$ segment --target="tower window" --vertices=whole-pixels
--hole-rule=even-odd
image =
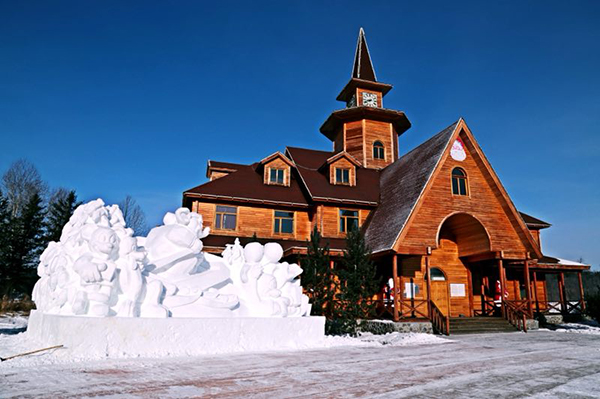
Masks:
[[[379,141],[375,141],[373,145],[373,158],[376,159],[385,159],[384,144]]]
[[[284,183],[284,176],[285,172],[284,169],[270,169],[270,177],[269,182],[272,184],[279,184],[283,185]]]
[[[215,225],[215,229],[232,230],[236,230],[237,211],[237,207],[220,206],[216,206]]]
[[[342,233],[346,233],[352,229],[359,227],[359,212],[351,210],[339,209],[339,231]]]
[[[452,193],[456,195],[467,196],[467,175],[463,169],[457,167],[452,170]]]
[[[350,170],[346,168],[337,168],[335,169],[336,175],[336,184],[350,184]]]
[[[293,234],[294,230],[294,212],[274,211],[274,233],[285,234]]]

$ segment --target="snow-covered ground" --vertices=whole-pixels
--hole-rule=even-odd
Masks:
[[[415,398],[514,397],[600,397],[597,388],[600,378],[600,335],[593,333],[566,334],[561,332],[578,330],[559,327],[556,331],[542,331],[454,336],[449,339],[423,334],[390,334],[382,336],[367,334],[357,338],[328,337],[320,347],[294,352],[247,353],[200,357],[115,359],[68,359],[62,356],[60,349],[0,363],[0,397],[78,397],[85,396],[108,397],[248,397],[408,397]],[[2,357],[36,348],[35,343],[28,340],[26,333],[0,336],[0,353]],[[6,324],[17,325],[16,321],[2,320]],[[585,326],[590,332],[599,327]]]

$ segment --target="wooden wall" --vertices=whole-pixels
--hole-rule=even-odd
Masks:
[[[488,174],[483,172],[483,165],[471,155],[474,151],[472,146],[464,134],[461,134],[467,154],[467,158],[461,162],[455,160],[448,156],[433,180],[431,187],[425,192],[425,196],[417,210],[411,223],[408,227],[403,240],[397,244],[397,250],[401,253],[412,250],[421,250],[428,246],[435,248],[438,229],[444,219],[454,212],[464,212],[475,216],[487,230],[490,236],[492,251],[504,251],[506,258],[525,259],[527,249],[524,243],[526,239],[523,233],[517,231],[514,220],[514,216],[509,214],[508,209],[500,198],[501,195]],[[453,195],[451,185],[451,172],[453,168],[458,166],[465,170],[468,176],[469,196],[464,196]]]
[[[354,210],[359,211],[359,225],[362,226],[369,215],[370,211],[366,209],[355,208],[351,206],[342,208],[333,206],[318,205],[312,223],[311,229],[316,225],[323,237],[338,238],[343,238],[347,234],[339,232],[339,210],[342,209]]]
[[[228,175],[231,172],[223,172],[215,171],[211,171],[209,176],[209,180],[212,181],[221,177]]]
[[[364,162],[365,167],[379,169],[383,168],[394,162],[396,160],[394,151],[393,150],[394,142],[393,135],[395,134],[393,129],[391,123],[377,121],[365,120],[364,124],[365,140],[364,138],[366,161]],[[373,159],[373,145],[375,141],[380,141],[384,145],[385,159]]]
[[[242,206],[237,206],[237,227],[235,231],[229,230],[220,230],[214,229],[214,225],[216,209],[217,204],[194,201],[191,209],[196,211],[203,216],[203,225],[211,228],[211,232],[215,234],[245,237],[250,237],[255,233],[260,238],[307,240],[310,236],[311,226],[311,222],[308,211],[294,211],[295,215],[294,226],[295,231],[292,235],[286,234],[273,234],[273,226],[274,210],[266,207]],[[233,206],[228,204],[221,204],[225,206]],[[291,211],[284,209],[278,209],[276,210]]]
[[[355,121],[353,122],[349,122],[345,124],[345,147],[346,151],[356,159],[364,166],[364,160],[363,135],[363,125],[362,121]]]

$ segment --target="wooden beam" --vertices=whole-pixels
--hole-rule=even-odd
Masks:
[[[428,314],[430,320],[432,318],[431,303],[431,276],[430,272],[429,255],[426,255],[425,258],[426,273],[427,285],[427,294],[428,310]]]
[[[503,260],[499,258],[498,262],[498,266],[499,276],[501,287],[500,299],[501,303],[501,307],[503,318],[505,315],[504,298],[504,294],[506,289],[505,284],[505,277],[504,273]]]
[[[564,273],[560,272],[558,277],[558,284],[560,299],[562,311],[564,313],[566,313],[567,309],[566,304],[566,297],[564,289]]]
[[[524,273],[526,292],[526,300],[527,298],[529,317],[533,318],[533,313],[531,295],[531,287],[529,269],[529,261],[525,259],[524,264]]]
[[[537,272],[535,271],[532,272],[533,276],[533,283],[534,287],[533,290],[536,306],[536,313],[539,314],[540,312],[539,304],[539,300],[537,290]]]
[[[394,284],[393,291],[394,298],[393,303],[393,318],[395,322],[399,321],[398,306],[398,291],[399,293],[398,286],[398,267],[397,263],[398,261],[397,256],[398,255],[394,254],[392,259],[393,277]]]
[[[581,309],[582,311],[586,308],[585,304],[584,291],[582,279],[582,273],[581,271],[577,273],[578,277],[579,286],[580,296]]]

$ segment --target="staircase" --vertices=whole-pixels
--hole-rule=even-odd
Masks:
[[[505,319],[501,317],[459,317],[457,318],[450,318],[450,334],[465,334],[488,333],[514,332],[518,330]]]

